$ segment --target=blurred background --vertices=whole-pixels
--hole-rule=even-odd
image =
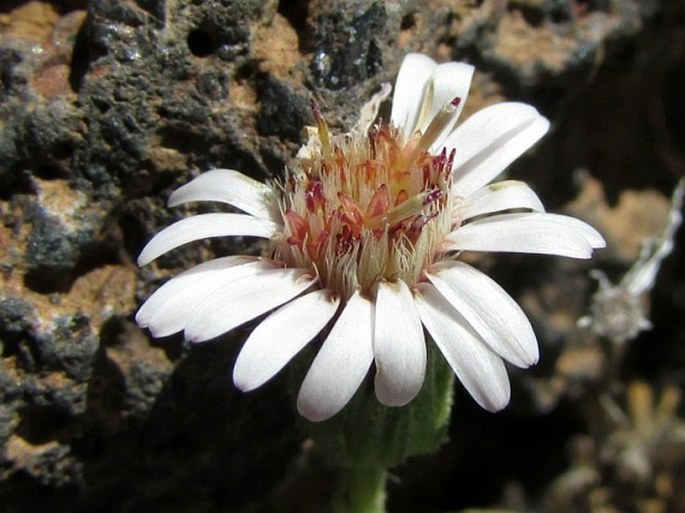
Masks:
[[[541,346],[541,362],[530,371],[511,370],[514,397],[508,409],[495,415],[482,411],[457,383],[449,440],[437,453],[414,458],[391,472],[389,512],[418,513],[484,510],[565,513],[685,513],[685,255],[671,194],[685,171],[685,2],[681,0],[325,0],[63,0],[0,0],[0,512],[325,512],[333,474],[302,435],[287,376],[282,375],[252,394],[240,394],[231,383],[232,364],[250,326],[192,348],[178,336],[154,341],[132,321],[137,307],[157,286],[186,267],[217,254],[261,251],[254,240],[217,240],[189,245],[140,270],[134,259],[152,234],[192,210],[164,208],[169,192],[210,167],[232,167],[261,180],[280,175],[304,140],[301,129],[312,122],[308,101],[316,97],[334,131],[344,131],[353,125],[364,102],[386,81],[393,81],[404,53],[420,50],[439,61],[464,60],[478,67],[463,117],[503,99],[531,102],[553,122],[549,135],[509,170],[509,177],[528,181],[550,211],[570,213],[597,226],[609,243],[590,262],[511,254],[467,257],[511,292],[531,318]],[[628,270],[660,267],[653,286],[630,292]],[[592,270],[602,270],[607,280],[600,294]],[[657,253],[651,264],[639,261]]]

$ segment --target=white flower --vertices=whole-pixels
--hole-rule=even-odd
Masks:
[[[457,258],[462,251],[522,252],[589,258],[593,248],[604,246],[603,238],[589,225],[570,217],[546,213],[539,199],[525,183],[514,181],[487,184],[546,133],[550,123],[530,105],[505,102],[482,110],[454,128],[469,89],[474,67],[460,63],[437,64],[425,55],[411,54],[405,58],[397,78],[390,123],[381,122],[367,130],[387,87],[363,109],[361,121],[351,133],[331,137],[322,114],[314,104],[317,127],[310,129],[310,141],[299,151],[297,164],[280,183],[262,184],[234,170],[218,169],[207,172],[172,193],[169,206],[194,201],[219,201],[245,212],[200,214],[178,221],[157,234],[142,251],[138,263],[143,266],[173,248],[195,240],[223,236],[250,236],[270,239],[268,257],[228,256],[200,264],[163,284],[138,311],[136,321],[157,337],[182,331],[191,342],[206,341],[273,310],[250,334],[236,361],[233,376],[236,386],[247,392],[268,381],[325,328],[331,326],[300,388],[296,408],[308,419],[320,422],[338,413],[353,396],[372,366],[375,370],[375,393],[381,404],[400,407],[413,400],[423,385],[426,362],[424,327],[468,391],[481,406],[493,412],[507,405],[511,391],[503,359],[524,368],[538,361],[537,341],[528,319],[512,298],[490,278]]]
[[[666,227],[662,235],[656,239],[649,239],[643,242],[640,258],[632,266],[618,284],[613,284],[603,272],[594,269],[590,275],[599,281],[598,291],[593,295],[590,315],[579,318],[578,325],[582,328],[589,328],[598,335],[607,337],[617,344],[622,344],[635,338],[642,331],[651,329],[652,325],[648,317],[648,306],[644,296],[650,292],[654,285],[663,260],[671,253],[675,244],[675,235],[682,222],[681,210],[685,193],[685,179],[680,179],[671,197],[671,204]]]

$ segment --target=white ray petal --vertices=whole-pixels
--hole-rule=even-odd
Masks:
[[[536,336],[528,319],[517,303],[497,283],[481,272],[463,262],[453,261],[446,261],[434,266],[427,276],[430,281],[440,293],[464,318],[495,352],[513,364],[523,368],[530,366],[538,361],[539,353]]]
[[[163,306],[166,302],[179,295],[183,295],[205,280],[211,280],[220,275],[226,276],[225,272],[236,272],[242,265],[259,261],[257,257],[234,255],[211,260],[203,263],[189,269],[171,279],[158,288],[144,303],[137,312],[135,318],[137,323],[142,327],[147,327],[151,318],[158,309]]]
[[[214,291],[193,313],[184,330],[185,337],[192,342],[202,342],[216,337],[279,306],[297,296],[313,284],[315,280],[306,269],[290,268],[263,271],[239,280],[234,280],[227,286]]]
[[[549,121],[538,113],[534,107],[526,104],[511,102],[504,102],[487,107],[475,113],[455,129],[445,142],[446,147],[453,147],[457,149],[453,165],[454,173],[454,189],[457,195],[465,197],[491,181],[543,136],[549,130]]]
[[[374,351],[377,372],[375,378],[375,392],[379,402],[388,406],[402,406],[410,402],[419,392],[423,384],[426,364],[426,348],[422,325],[414,304],[413,296],[406,283],[400,280],[396,282],[381,282],[378,287],[375,314]]]
[[[431,95],[430,87],[434,70],[438,66],[433,60],[422,54],[409,53],[405,56],[400,68],[395,85],[390,119],[392,124],[401,129],[405,141],[413,134],[416,129],[427,95]]]
[[[172,224],[155,235],[142,250],[138,258],[138,265],[142,266],[149,263],[161,255],[173,249],[190,242],[206,238],[228,236],[251,236],[265,238],[269,238],[278,230],[278,225],[272,221],[254,217],[250,215],[229,213],[208,213],[185,218]]]
[[[339,298],[333,295],[327,290],[316,290],[287,303],[269,316],[254,329],[241,350],[236,361],[233,373],[233,381],[238,388],[244,391],[250,391],[262,385],[274,376],[303,348],[321,331],[335,314],[340,302]]]
[[[592,246],[580,233],[558,222],[547,218],[548,214],[532,213],[523,214],[502,214],[477,220],[460,227],[448,235],[443,243],[443,248],[447,250],[456,250],[544,254],[586,259],[592,255]]]
[[[214,169],[202,174],[173,192],[169,198],[168,203],[169,207],[193,201],[215,201],[229,204],[257,217],[274,221],[278,220],[277,214],[278,210],[275,204],[271,188],[237,171],[228,169]]]
[[[348,302],[314,360],[301,386],[297,400],[297,408],[300,414],[314,422],[323,421],[337,414],[351,399],[364,379],[373,360],[373,327],[374,305],[356,291]]]
[[[600,233],[594,228],[585,222],[570,216],[555,214],[545,214],[545,218],[569,228],[577,232],[594,248],[603,248],[606,246],[606,242]]]
[[[465,63],[449,62],[437,66],[433,78],[433,97],[429,115],[420,128],[423,130],[437,112],[446,104],[452,101],[456,98],[460,98],[460,102],[455,113],[453,115],[452,120],[434,142],[430,149],[431,154],[438,154],[442,149],[445,140],[457,121],[466,102],[475,68],[471,65]]]
[[[489,349],[468,324],[430,284],[421,283],[414,298],[422,321],[432,338],[463,385],[480,406],[489,411],[498,411],[505,407],[510,399],[510,384],[502,359]]]
[[[512,180],[507,180],[482,187],[466,198],[456,198],[453,213],[453,218],[462,221],[481,215],[512,209],[529,209],[535,212],[545,212],[544,207],[540,199],[530,187],[523,182]]]
[[[255,262],[223,270],[219,273],[203,273],[202,278],[194,282],[182,292],[171,297],[154,311],[149,320],[147,326],[154,337],[161,337],[168,336],[183,330],[193,317],[197,308],[201,305],[219,289],[231,286],[231,282],[268,270],[273,269],[273,265],[263,262]]]

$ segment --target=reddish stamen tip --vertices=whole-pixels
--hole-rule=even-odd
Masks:
[[[321,109],[320,106],[316,100],[312,98],[310,102],[310,104],[311,110],[317,124],[322,121],[324,121],[324,117]]]
[[[367,216],[370,218],[384,214],[388,211],[390,202],[389,196],[386,185],[382,184],[372,197],[367,208]]]
[[[305,240],[308,230],[308,223],[303,217],[296,212],[289,209],[285,214],[286,221],[290,230],[291,234],[288,238],[290,243],[292,244],[291,240],[301,242]]]
[[[449,103],[455,108],[459,106],[461,102],[461,98],[460,97],[456,97]]]
[[[428,205],[441,199],[443,195],[443,191],[437,186],[433,186],[426,191],[425,196],[423,200],[423,206]]]
[[[309,183],[304,193],[305,201],[307,209],[312,213],[317,212],[322,209],[323,205],[325,202],[325,197],[323,193],[323,185],[320,180],[316,180]]]

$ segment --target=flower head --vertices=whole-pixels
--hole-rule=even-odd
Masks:
[[[590,314],[579,319],[577,324],[583,328],[589,328],[596,334],[608,338],[619,345],[635,338],[641,331],[651,329],[652,325],[648,317],[648,302],[646,296],[654,286],[663,260],[669,256],[675,245],[675,236],[683,220],[681,211],[685,194],[685,179],[680,179],[671,197],[671,205],[665,230],[660,237],[643,241],[640,257],[617,284],[613,284],[605,274],[597,269],[589,274],[598,280],[599,287],[592,299]]]
[[[530,105],[504,102],[481,110],[460,125],[456,124],[471,82],[474,67],[460,63],[437,64],[425,55],[411,54],[406,56],[397,78],[390,121],[371,124],[390,87],[384,87],[363,109],[359,124],[347,134],[332,135],[317,104],[312,105],[317,126],[309,129],[310,137],[282,181],[264,185],[234,170],[216,169],[203,174],[170,195],[169,206],[194,201],[220,201],[245,212],[200,214],[178,221],[155,236],[142,251],[138,263],[143,266],[174,247],[207,237],[252,236],[270,240],[267,257],[229,256],[202,263],[165,283],[144,303],[135,319],[158,337],[182,331],[189,340],[201,343],[262,315],[271,312],[252,332],[238,356],[233,375],[236,386],[249,391],[268,381],[325,328],[330,328],[300,388],[297,403],[299,413],[316,422],[332,417],[348,403],[373,365],[376,397],[387,406],[403,406],[412,400],[422,387],[426,364],[424,327],[467,390],[482,407],[495,412],[509,403],[510,387],[503,360],[524,368],[538,361],[536,337],[523,311],[497,283],[458,258],[462,251],[523,252],[589,258],[593,248],[605,245],[601,236],[589,225],[570,217],[546,213],[538,197],[524,182],[512,181],[487,184],[547,132],[550,123]]]

